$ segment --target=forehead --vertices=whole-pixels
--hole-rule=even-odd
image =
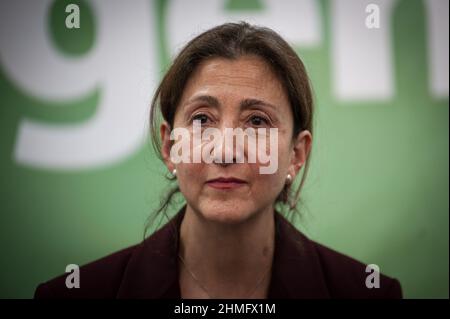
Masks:
[[[251,55],[247,55],[234,60],[222,58],[214,58],[207,60],[200,64],[191,76],[186,85],[181,100],[182,102],[188,100],[197,95],[205,94],[214,96],[222,100],[232,99],[255,98],[266,100],[268,102],[277,105],[288,102],[282,85],[270,66],[262,58]]]

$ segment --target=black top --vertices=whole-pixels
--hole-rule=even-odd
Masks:
[[[141,243],[112,254],[108,256],[80,267],[80,288],[67,289],[65,282],[67,273],[38,286],[35,293],[36,298],[180,298],[178,259],[179,230],[185,210],[184,208],[165,225]],[[287,221],[280,213],[276,212],[275,217],[276,230],[274,255],[268,299],[295,298],[402,298],[402,293],[399,281],[380,274],[380,288],[366,288],[366,265],[310,240]]]

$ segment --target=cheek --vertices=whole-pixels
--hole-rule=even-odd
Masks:
[[[288,139],[280,138],[278,145],[278,152],[277,157],[273,159],[276,161],[277,169],[273,174],[260,174],[259,170],[259,166],[267,166],[267,164],[258,163],[258,168],[254,169],[254,174],[257,174],[258,178],[258,182],[261,186],[257,188],[259,189],[264,187],[277,195],[283,188],[286,182],[286,176],[287,176],[291,160],[291,155],[290,142]]]
[[[202,185],[205,178],[204,175],[204,165],[200,163],[181,163],[177,165],[177,181],[179,185],[180,189],[183,194],[188,194],[197,193],[200,189]]]
[[[284,132],[278,135],[278,139],[276,144],[267,142],[265,149],[259,148],[257,152],[259,156],[261,153],[266,154],[262,157],[258,156],[257,159],[257,166],[260,171],[256,170],[256,173],[263,173],[260,175],[272,175],[270,176],[265,176],[269,179],[275,179],[285,178],[288,172],[289,167],[291,163],[292,153],[292,148],[291,141]],[[264,157],[264,161],[260,160]],[[269,167],[272,167],[272,169],[267,169]],[[262,168],[267,168],[265,169],[260,169]],[[271,150],[275,149],[275,151]],[[270,174],[266,173],[270,172]]]
[[[266,163],[259,163],[251,165],[251,169],[253,177],[252,190],[252,196],[259,201],[264,202],[269,201],[274,201],[282,190],[286,181],[287,170],[288,164],[287,166],[288,161],[286,161],[286,152],[278,152],[278,157],[273,160],[278,160],[277,164],[276,162],[277,167],[276,171],[270,174],[261,174],[261,167],[266,167],[269,165]]]
[[[276,197],[283,187],[285,182],[285,175],[281,172],[283,171],[279,166],[275,173],[271,174],[261,174],[259,170],[259,165],[255,165],[252,169],[253,175],[252,193],[257,197],[266,196],[272,197]]]
[[[284,174],[284,178],[287,175],[289,166],[290,166],[291,162],[292,152],[291,147],[291,143],[289,142],[283,141],[283,142],[279,144],[279,152],[278,156],[279,162],[279,172],[280,174]]]

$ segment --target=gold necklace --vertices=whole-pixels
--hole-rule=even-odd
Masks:
[[[178,256],[180,260],[190,275],[201,289],[207,294],[210,299],[219,299],[217,298],[213,298],[212,296],[206,288],[195,275],[189,268],[183,258],[179,253]],[[249,292],[247,296],[247,298],[249,298],[254,294],[256,290],[261,284],[268,274],[271,267],[269,266],[262,276],[257,282],[256,286],[251,290]]]

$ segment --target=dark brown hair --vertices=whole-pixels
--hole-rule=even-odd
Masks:
[[[293,114],[293,139],[303,130],[313,131],[313,100],[309,80],[304,65],[296,53],[282,37],[272,30],[264,27],[254,26],[244,22],[238,23],[226,23],[213,28],[199,35],[193,39],[180,51],[162,80],[154,95],[151,105],[150,120],[150,127],[153,146],[156,152],[161,159],[161,142],[159,136],[159,128],[160,124],[159,111],[166,122],[172,127],[176,110],[188,80],[200,63],[212,58],[219,57],[233,60],[245,55],[256,55],[264,60],[278,77],[287,94]],[[309,156],[303,168],[303,175],[295,191],[291,187],[286,185],[279,195],[276,202],[281,205],[280,210],[286,213],[298,212],[297,207],[299,196],[305,180],[309,165]],[[179,188],[176,186],[167,193],[155,215],[165,211],[170,204],[174,195],[179,192]],[[175,179],[168,176],[167,179]]]

